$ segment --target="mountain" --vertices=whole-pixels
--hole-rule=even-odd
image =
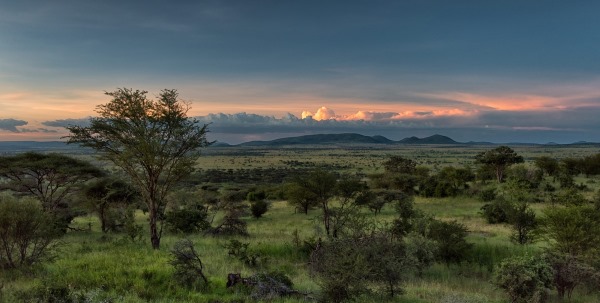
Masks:
[[[436,134],[428,137],[423,138],[419,138],[414,136],[407,138],[405,138],[397,142],[401,144],[460,144],[460,143],[446,136]]]
[[[343,133],[341,134],[324,134],[306,135],[295,137],[289,137],[277,139],[269,141],[252,141],[239,144],[238,146],[270,146],[293,145],[304,145],[327,144],[348,144],[352,143],[373,144],[387,144],[395,142],[382,136],[376,136],[372,137],[353,133]]]
[[[80,148],[76,145],[68,145],[64,142],[60,141],[45,141],[41,142],[37,141],[2,141],[0,144],[0,153],[24,152],[28,151],[47,152],[51,152],[70,151],[75,150]]]
[[[394,141],[382,136],[367,136],[354,133],[343,133],[341,134],[323,134],[307,135],[295,137],[289,137],[277,139],[269,141],[252,141],[239,144],[238,146],[271,146],[294,145],[308,145],[331,144],[461,144],[448,137],[440,135],[434,135],[429,137],[423,138],[412,137],[403,139],[399,141]]]

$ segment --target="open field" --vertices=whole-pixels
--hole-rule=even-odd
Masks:
[[[5,271],[0,274],[0,302],[19,302],[22,294],[49,288],[65,288],[98,302],[247,302],[246,294],[225,288],[227,273],[238,273],[248,276],[258,271],[283,271],[293,280],[295,289],[315,295],[321,290],[305,265],[309,260],[296,245],[296,241],[324,236],[318,217],[320,209],[311,210],[308,215],[297,213],[286,201],[273,199],[269,211],[261,218],[243,217],[248,224],[249,237],[217,237],[201,234],[184,234],[165,233],[159,250],[152,250],[148,242],[147,216],[140,211],[136,212],[136,222],[145,228],[142,241],[132,241],[124,234],[103,234],[94,215],[79,216],[72,225],[81,231],[70,231],[62,239],[54,260],[26,271]],[[506,257],[538,252],[548,244],[542,241],[529,245],[517,245],[509,241],[510,227],[505,224],[489,225],[479,213],[483,203],[473,196],[462,195],[450,198],[430,198],[416,197],[415,207],[444,221],[457,220],[469,229],[468,241],[474,245],[466,261],[458,265],[436,264],[425,270],[422,277],[411,277],[404,285],[404,294],[392,300],[374,295],[359,297],[358,302],[428,302],[451,303],[508,302],[505,294],[491,283],[492,269]],[[225,170],[282,168],[280,169],[321,167],[343,173],[364,175],[383,171],[382,164],[391,154],[413,159],[435,171],[449,165],[461,166],[474,164],[474,156],[490,146],[411,146],[407,147],[381,148],[356,147],[348,148],[282,148],[278,149],[256,148],[210,148],[205,150],[197,165],[200,170]],[[191,238],[205,265],[205,273],[211,282],[208,289],[193,291],[179,286],[172,278],[173,269],[170,265],[170,249],[181,238]],[[579,157],[598,153],[597,147],[584,146],[577,147],[515,146],[515,151],[524,156],[527,165],[533,158],[544,155],[556,158]],[[252,250],[268,259],[257,268],[251,267],[228,255],[225,246],[232,239],[249,243]],[[391,222],[396,215],[392,205],[387,205],[379,215],[363,210],[363,215],[380,223]],[[588,293],[585,288],[577,288],[570,303],[600,302],[598,293]],[[600,185],[600,179],[578,176],[575,182],[587,184],[588,190],[583,193],[590,198]],[[532,205],[538,214],[549,204],[542,203]],[[290,298],[275,302],[302,302],[305,300]],[[559,302],[554,292],[549,301]],[[80,158],[91,160],[90,155],[79,155]],[[231,182],[220,186],[237,186]]]

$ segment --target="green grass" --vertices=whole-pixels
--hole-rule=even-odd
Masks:
[[[301,291],[318,295],[319,286],[307,270],[307,258],[295,247],[293,234],[297,233],[301,240],[323,236],[317,210],[310,211],[308,215],[297,213],[284,201],[276,201],[262,219],[246,218],[250,237],[212,237],[199,234],[187,235],[164,233],[160,250],[151,250],[147,233],[141,243],[133,243],[122,234],[101,234],[97,218],[90,216],[76,218],[75,225],[85,229],[91,223],[91,232],[70,232],[65,236],[53,262],[48,262],[28,271],[0,271],[0,302],[19,302],[18,293],[28,293],[47,287],[65,287],[75,292],[83,293],[101,303],[104,297],[120,302],[240,302],[246,299],[245,294],[225,289],[227,273],[240,273],[245,277],[259,270],[281,270],[290,276],[296,288]],[[483,203],[474,198],[462,197],[437,199],[416,198],[416,207],[443,220],[456,220],[466,225],[470,232],[467,240],[474,246],[466,264],[448,266],[437,264],[426,270],[421,277],[413,277],[404,284],[405,293],[390,302],[464,302],[508,302],[503,292],[495,288],[491,282],[492,269],[504,259],[512,256],[538,252],[544,243],[525,246],[515,245],[509,241],[510,226],[504,224],[490,225],[478,214]],[[390,154],[406,156],[434,169],[449,165],[473,164],[473,156],[489,147],[449,147],[420,146],[416,147],[329,149],[259,149],[209,149],[198,163],[198,167],[226,169],[249,168],[286,167],[283,161],[291,159],[318,164],[349,164],[348,172],[381,172],[381,164]],[[205,272],[211,281],[209,289],[190,291],[179,286],[172,278],[172,268],[169,264],[169,251],[177,241],[185,237],[193,241],[205,265]],[[269,262],[261,268],[252,268],[229,256],[224,246],[231,238],[250,243],[251,249],[267,257]],[[572,156],[577,157],[598,152],[593,148],[581,147],[573,148],[518,147],[514,149],[528,160],[543,155],[557,157]],[[572,303],[600,302],[600,297],[577,288]],[[365,211],[364,215],[382,222],[392,221],[395,215],[392,206],[386,206],[378,216]],[[591,189],[584,194],[590,198],[600,185],[600,180],[578,177],[576,183],[585,183]],[[357,302],[389,302],[387,298],[370,295],[359,298]],[[147,229],[147,218],[138,212],[136,221]],[[534,209],[539,213],[548,205],[533,204]],[[303,302],[299,299],[289,298],[277,302]],[[551,302],[558,302],[554,293]],[[255,154],[242,155],[249,150]]]

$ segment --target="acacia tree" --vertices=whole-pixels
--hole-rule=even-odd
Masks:
[[[517,154],[514,150],[507,146],[501,146],[494,149],[479,153],[476,157],[476,162],[493,168],[495,171],[497,180],[500,184],[503,181],[505,169],[514,164],[524,162],[523,157]]]
[[[85,181],[98,177],[103,174],[97,167],[87,162],[59,154],[43,154],[32,152],[28,152],[11,156],[0,157],[0,178],[4,178],[6,182],[0,184],[0,189],[9,190],[24,195],[34,196],[39,199],[44,210],[58,219],[62,228],[66,228],[73,217],[69,207],[68,199],[69,195],[78,190]]]
[[[190,104],[180,100],[176,90],[166,89],[161,91],[156,100],[149,99],[144,91],[121,88],[113,92],[106,92],[107,95],[113,98],[110,102],[96,107],[97,117],[91,118],[90,126],[70,126],[66,128],[72,133],[68,137],[68,143],[77,143],[83,146],[92,148],[100,152],[102,159],[110,161],[123,170],[140,193],[148,209],[149,215],[150,236],[152,247],[158,250],[162,233],[162,225],[160,221],[163,216],[167,201],[166,197],[178,181],[187,176],[193,171],[193,165],[199,156],[199,148],[207,146],[211,143],[206,140],[207,125],[200,125],[197,120],[188,118],[187,113],[190,108]]]

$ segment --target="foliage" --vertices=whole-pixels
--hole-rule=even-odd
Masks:
[[[381,289],[391,297],[401,292],[399,286],[414,267],[415,262],[413,258],[407,254],[407,250],[402,242],[395,240],[385,233],[373,233],[359,237],[338,238],[324,244],[314,252],[311,258],[311,269],[317,276],[322,287],[323,300],[329,302],[340,302],[349,300],[372,289]]]
[[[489,202],[495,200],[497,195],[496,194],[496,189],[494,188],[483,188],[479,193],[479,199],[484,202]]]
[[[558,160],[555,159],[547,156],[540,156],[542,157],[537,157],[534,162],[536,167],[540,169],[543,172],[549,175],[550,176],[555,176],[559,169],[559,164]]]
[[[586,258],[597,256],[600,249],[600,212],[591,206],[576,206],[564,207],[556,206],[547,208],[543,212],[545,216],[540,221],[540,234],[549,240],[554,250],[563,253]]]
[[[87,181],[103,174],[98,168],[87,162],[59,154],[43,154],[32,152],[28,152],[11,156],[0,157],[0,176],[9,181],[0,185],[2,189],[8,189],[20,194],[33,196],[40,200],[43,209],[57,218],[61,228],[65,229],[75,216],[69,205],[69,196],[78,190]]]
[[[534,256],[524,256],[511,258],[504,261],[499,265],[495,272],[494,280],[496,285],[504,290],[508,295],[512,303],[542,303],[547,301],[548,294],[547,289],[551,286],[553,274],[552,269],[548,263],[542,258]]]
[[[308,191],[302,186],[300,182],[290,183],[285,185],[285,195],[288,203],[307,215],[309,210],[317,206],[318,206],[318,202],[314,196],[313,192]]]
[[[488,223],[492,224],[505,223],[509,222],[509,215],[513,210],[513,204],[501,197],[499,197],[492,201],[493,202],[488,203],[481,207],[481,213]]]
[[[229,190],[224,192],[223,192],[216,208],[224,213],[222,220],[219,225],[218,225],[208,231],[214,235],[235,235],[248,236],[247,222],[241,218],[248,214],[248,206],[245,202],[245,198],[248,194],[242,190]]]
[[[553,270],[553,282],[560,298],[564,300],[565,293],[569,299],[571,299],[572,293],[576,286],[583,283],[594,279],[594,276],[598,274],[598,271],[593,267],[587,264],[576,256],[560,253],[552,252],[547,254],[545,258],[552,268]]]
[[[517,163],[521,163],[524,161],[522,156],[517,155],[517,153],[508,146],[501,146],[494,149],[479,153],[475,158],[477,163],[488,166],[494,168],[496,174],[496,178],[499,183],[503,182],[504,177],[504,173],[507,167]]]
[[[149,214],[150,240],[154,249],[159,249],[162,233],[162,225],[159,229],[159,220],[164,214],[168,195],[176,184],[191,173],[193,165],[199,156],[198,149],[209,145],[206,139],[206,125],[200,127],[197,121],[186,117],[190,105],[178,99],[177,90],[162,90],[157,100],[148,99],[145,91],[126,89],[117,89],[117,91],[105,93],[113,99],[106,104],[99,105],[96,110],[98,116],[90,119],[90,126],[68,126],[70,133],[68,143],[77,143],[94,149],[101,153],[102,158],[110,161],[125,172],[141,195],[148,209]]]
[[[515,204],[510,210],[508,218],[510,223],[512,224],[513,232],[511,236],[511,240],[516,243],[523,245],[524,244],[532,243],[534,239],[533,233],[537,226],[537,223],[535,211],[529,207],[527,203],[520,202]]]
[[[417,163],[414,160],[405,158],[401,156],[392,156],[382,164],[387,172],[394,173],[412,174],[415,172]]]
[[[336,178],[335,174],[317,169],[308,174],[308,175],[297,177],[294,181],[297,190],[301,192],[305,192],[304,196],[315,201],[321,207],[323,223],[325,229],[328,236],[332,235],[331,220],[330,200],[336,193]]]
[[[416,271],[419,276],[423,275],[423,271],[434,263],[438,254],[438,243],[433,240],[429,239],[425,237],[419,233],[415,232],[412,232],[405,236],[403,240],[406,246],[407,254],[413,257]]]
[[[258,200],[250,203],[250,210],[252,214],[253,217],[257,219],[261,218],[268,210],[269,208],[269,204],[266,200],[262,199],[263,200]]]
[[[466,226],[456,221],[451,221],[447,222],[438,220],[431,220],[426,237],[435,241],[438,243],[438,258],[447,264],[454,263],[460,263],[466,258],[472,247],[472,244],[466,241],[466,237],[468,233]]]
[[[520,187],[528,189],[537,189],[541,183],[543,179],[543,172],[541,169],[529,168],[524,165],[514,165],[507,170],[507,174],[509,179],[514,182],[518,184]]]
[[[167,211],[166,214],[165,222],[170,231],[176,232],[187,233],[192,233],[206,230],[210,228],[210,223],[207,221],[208,215],[205,208],[199,205],[197,206],[180,207]]]
[[[228,250],[228,255],[236,258],[245,264],[252,267],[258,266],[261,263],[266,263],[267,258],[249,249],[250,243],[244,243],[234,239],[233,239],[223,246]]]
[[[0,195],[0,268],[15,268],[32,265],[40,262],[50,257],[57,243],[57,238],[58,234],[52,220],[52,216],[45,213],[41,206],[40,202],[29,198],[18,199],[8,195]]]
[[[118,179],[110,178],[102,178],[86,185],[83,191],[83,195],[87,198],[91,206],[98,216],[101,226],[102,232],[114,231],[118,231],[122,228],[121,224],[126,219],[125,210],[137,200],[138,194],[130,185],[125,182]]]
[[[174,268],[175,270],[173,274],[174,278],[182,285],[192,288],[200,288],[205,287],[209,282],[204,273],[204,265],[199,255],[196,251],[192,242],[187,239],[183,239],[175,244],[171,252],[172,258],[170,263]]]

